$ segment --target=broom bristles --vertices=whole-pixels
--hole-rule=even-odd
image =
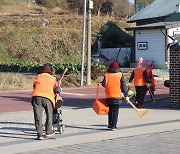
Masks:
[[[137,109],[138,114],[140,118],[148,113],[148,110],[146,109]]]
[[[131,101],[126,102],[131,105],[137,112],[140,118],[148,113],[148,110],[146,109],[137,109],[133,104]]]

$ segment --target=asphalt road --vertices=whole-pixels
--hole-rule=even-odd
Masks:
[[[32,111],[31,100],[31,95],[32,91],[30,90],[28,91],[14,91],[0,92],[0,113],[7,112],[30,111],[31,109]],[[96,95],[96,87],[89,88],[85,88],[84,87],[80,88],[63,88],[62,96],[64,100],[64,102],[63,106],[66,107],[91,107],[93,102],[94,102]],[[157,99],[161,98],[168,97],[169,93],[169,89],[165,87],[164,86],[162,82],[160,82],[156,84],[156,89],[155,94]],[[98,98],[104,98],[104,88],[102,87],[100,87],[99,91]],[[148,92],[145,99],[148,100],[150,99],[149,94]]]

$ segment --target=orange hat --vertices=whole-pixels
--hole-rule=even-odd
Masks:
[[[113,68],[118,69],[119,68],[119,64],[118,63],[114,61],[115,62],[111,62],[109,66],[109,68]]]

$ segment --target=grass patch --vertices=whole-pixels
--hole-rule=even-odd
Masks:
[[[17,73],[0,73],[0,90],[31,90],[32,88],[34,76],[32,75],[25,75]]]
[[[33,81],[36,76],[37,75],[32,75],[16,73],[7,73],[1,72],[0,75],[0,89],[1,91],[12,90],[32,90],[33,88]],[[75,87],[80,86],[80,75],[69,75],[67,76],[65,75],[62,81],[61,87],[63,88],[66,87]],[[59,78],[59,75],[55,75],[56,78]]]

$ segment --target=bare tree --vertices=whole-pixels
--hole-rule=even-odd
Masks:
[[[114,16],[114,15],[118,17],[128,17],[133,15],[134,13],[134,5],[129,2],[128,0],[93,0],[94,5],[93,12],[95,14],[99,16],[99,15],[104,14],[108,14],[112,16]]]
[[[130,17],[135,14],[135,8],[134,4],[131,4],[130,2],[129,8],[129,12],[128,17]]]
[[[127,17],[132,15],[133,13],[133,9],[134,11],[133,6],[131,3],[130,4],[128,0],[111,0],[112,4],[113,4],[113,8],[115,15],[115,16],[122,17]]]
[[[108,0],[94,0],[93,3],[94,4],[93,7],[93,13],[99,16],[101,13],[102,5]]]
[[[77,15],[80,14],[84,13],[83,12],[84,0],[67,0],[68,4],[69,2],[69,7],[71,11],[76,12]]]

